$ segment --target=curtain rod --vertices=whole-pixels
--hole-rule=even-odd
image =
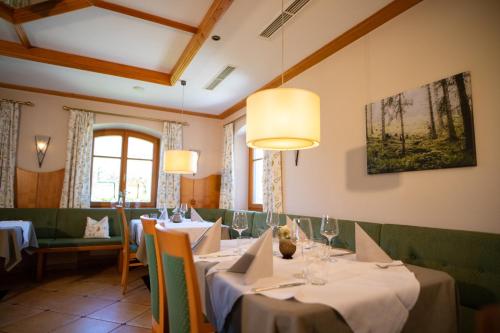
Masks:
[[[72,110],[82,111],[86,112],[90,112],[96,114],[108,115],[121,117],[130,118],[153,121],[170,122],[180,124],[183,126],[189,126],[189,123],[185,122],[173,121],[167,120],[151,117],[145,117],[129,115],[118,114],[109,112],[97,111],[89,110],[87,109],[75,108],[67,106],[63,106],[63,109],[67,111]]]
[[[242,115],[231,121],[224,124],[223,126],[225,126],[229,124],[237,122],[237,121],[246,117],[246,113]]]
[[[28,106],[34,106],[34,103],[30,101],[19,101],[7,99],[1,99],[0,101],[9,102],[17,103],[18,104]]]

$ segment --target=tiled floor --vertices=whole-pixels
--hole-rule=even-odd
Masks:
[[[0,303],[0,333],[42,333],[46,332],[97,333],[111,332],[116,333],[140,333],[151,332],[150,294],[140,277],[148,273],[145,268],[138,268],[131,271],[129,275],[129,285],[126,295],[121,295],[120,280],[120,275],[115,267],[110,267],[102,270],[83,273],[63,274],[54,274],[46,278],[42,283],[36,284],[30,281],[8,286],[12,290]]]

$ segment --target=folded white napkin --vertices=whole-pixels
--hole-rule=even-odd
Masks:
[[[220,251],[221,232],[222,221],[220,217],[210,228],[208,228],[206,232],[200,236],[193,246],[192,251],[193,249],[193,254],[198,255],[202,255],[216,252]]]
[[[356,257],[358,261],[370,262],[374,262],[389,263],[393,261],[376,243],[356,222],[355,224],[355,233],[356,253]]]
[[[191,207],[191,221],[195,222],[199,222],[203,221],[202,217],[199,215],[195,209]]]
[[[289,229],[291,233],[292,229],[293,231],[292,226],[295,222],[287,216],[286,217],[286,225]],[[305,234],[303,230],[299,228],[300,238],[305,239],[303,238],[308,238]]]
[[[159,218],[158,219],[162,221],[168,221],[169,219],[168,211],[166,207],[164,207],[161,212],[161,214]]]
[[[272,233],[271,229],[268,229],[229,269],[228,272],[240,273],[244,274],[243,282],[247,285],[253,283],[261,278],[268,277],[273,275],[273,258],[272,237]]]

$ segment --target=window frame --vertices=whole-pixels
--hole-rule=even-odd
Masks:
[[[248,187],[248,209],[254,211],[263,211],[263,205],[258,203],[254,203],[253,200],[254,189],[253,184],[254,174],[253,169],[254,171],[253,165],[255,161],[254,157],[254,150],[253,148],[249,148],[249,155],[248,162],[249,160],[248,170],[248,174],[249,174],[248,178],[249,182]],[[256,160],[260,160],[262,159],[258,159]]]
[[[127,155],[129,137],[133,137],[145,140],[153,143],[152,175],[151,192],[151,201],[147,202],[130,202],[131,207],[144,208],[156,208],[157,190],[159,171],[159,153],[160,139],[151,135],[132,130],[122,129],[104,129],[102,130],[95,130],[93,134],[92,159],[91,164],[91,179],[93,174],[93,166],[95,142],[95,138],[105,136],[121,136],[122,138],[121,157],[115,157],[121,161],[120,172],[119,191],[123,191],[125,194],[126,186],[126,182],[127,160],[129,159]],[[114,202],[95,202],[91,201],[90,207],[95,208],[109,208],[113,206]],[[92,195],[92,181],[91,181],[90,188],[90,195]],[[132,160],[143,160],[136,158],[129,158]]]

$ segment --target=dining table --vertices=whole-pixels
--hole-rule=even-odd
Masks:
[[[192,244],[208,230],[215,223],[207,221],[193,221],[189,219],[183,219],[182,222],[176,223],[170,221],[157,219],[157,223],[166,229],[188,233],[190,240]],[[143,227],[140,219],[131,219],[129,226],[129,231],[131,242],[137,245],[137,251],[136,258],[147,266],[147,255],[146,246],[144,241]],[[221,229],[221,239],[227,240],[230,238],[229,227],[223,225]]]
[[[16,265],[22,261],[22,251],[24,250],[30,253],[30,249],[39,247],[35,231],[31,221],[0,221],[0,257],[4,257],[4,269],[8,271],[12,270]]]
[[[356,254],[343,251],[331,255],[333,259],[322,262],[322,268],[328,272],[326,285],[312,285],[304,279],[304,284],[287,289],[291,295],[301,295],[306,296],[323,294],[333,298],[346,298],[346,291],[339,287],[351,281],[355,288],[358,280],[361,291],[368,285],[374,290],[368,290],[365,298],[363,292],[353,292],[352,299],[347,298],[352,316],[348,320],[335,308],[327,302],[315,302],[314,297],[309,297],[309,301],[300,301],[308,297],[270,297],[264,292],[256,292],[248,286],[243,286],[237,273],[228,273],[228,267],[238,259],[242,252],[239,248],[247,249],[254,240],[247,241],[242,245],[235,240],[221,241],[221,251],[207,256],[194,256],[203,310],[206,316],[220,332],[256,332],[265,333],[288,332],[292,333],[309,332],[322,332],[351,333],[380,332],[375,322],[386,323],[395,320],[395,315],[385,301],[392,298],[394,302],[405,302],[388,288],[372,281],[363,280],[351,271],[360,266],[369,267],[382,281],[386,273],[389,284],[405,283],[390,280],[399,272],[414,275],[419,287],[413,306],[408,311],[400,327],[394,325],[390,331],[399,332],[428,332],[453,333],[457,332],[458,310],[455,282],[451,276],[444,272],[418,266],[398,264],[384,268],[372,263],[357,263]],[[289,273],[302,268],[306,260],[297,252],[291,260],[282,259],[275,241],[273,257],[274,276],[287,276],[293,281],[297,280]],[[376,300],[368,299],[379,291],[378,295],[387,295]],[[357,325],[350,325],[353,315]],[[228,313],[221,317],[221,311]]]

